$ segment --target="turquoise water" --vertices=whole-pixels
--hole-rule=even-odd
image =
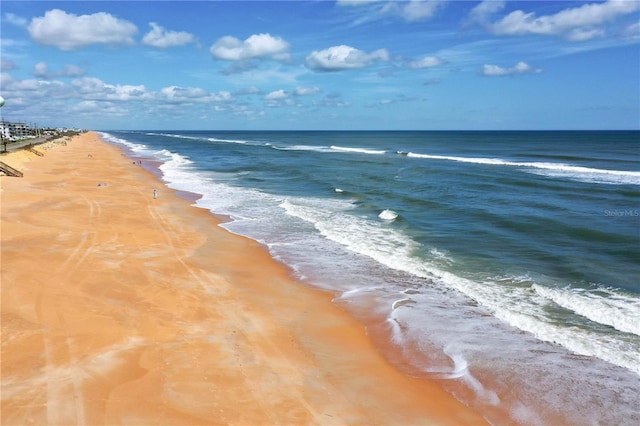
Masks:
[[[383,319],[377,327],[402,349],[401,359],[390,359],[411,374],[434,378],[466,403],[486,413],[488,419],[508,413],[516,423],[550,423],[561,412],[563,421],[575,424],[632,424],[640,422],[638,396],[640,389],[640,132],[321,132],[109,131],[104,138],[129,149],[132,155],[160,160],[163,178],[170,187],[202,195],[195,205],[233,218],[223,227],[264,243],[275,258],[287,264],[307,283],[336,292],[336,301],[360,317],[374,315]]]

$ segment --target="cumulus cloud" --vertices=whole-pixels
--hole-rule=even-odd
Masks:
[[[123,101],[148,99],[152,96],[147,91],[144,85],[115,85],[106,83],[97,78],[91,77],[84,77],[72,81],[72,85],[78,93],[89,99],[96,100],[102,100]]]
[[[280,100],[285,99],[289,97],[289,93],[282,89],[274,91],[273,91],[265,95],[264,98],[266,100]]]
[[[282,89],[278,89],[267,94],[262,98],[265,100],[265,106],[272,108],[287,106],[300,106],[300,104],[297,104],[295,100],[291,97],[291,93],[288,92]]]
[[[324,72],[337,71],[350,69],[363,68],[377,61],[389,61],[389,52],[385,49],[379,49],[369,53],[344,45],[331,47],[320,51],[314,51],[306,57],[306,66],[312,70]]]
[[[257,59],[272,59],[282,61],[290,59],[289,48],[289,44],[283,39],[279,37],[274,37],[267,33],[261,33],[252,35],[243,41],[231,36],[226,36],[219,39],[210,47],[210,53],[216,59],[231,61],[241,61]]]
[[[34,70],[34,76],[47,79],[51,77],[52,74],[50,72],[47,64],[43,62],[40,62],[35,65]]]
[[[163,99],[175,103],[202,103],[215,102],[222,103],[235,101],[234,95],[227,91],[221,91],[217,93],[212,93],[200,88],[188,88],[177,86],[170,86],[161,89],[160,93]]]
[[[388,4],[393,7],[391,9],[399,8],[398,14],[407,21],[410,22],[426,20],[434,16],[439,9],[442,8],[446,1],[438,0],[410,0],[412,1],[401,3],[403,2],[392,2]]]
[[[640,2],[625,0],[609,0],[603,3],[594,3],[566,9],[552,15],[537,16],[532,12],[527,13],[521,10],[514,11],[487,27],[494,33],[500,35],[520,35],[533,34],[562,36],[571,41],[583,41],[604,35],[603,25],[621,16],[640,10]]]
[[[55,81],[49,81],[38,79],[14,79],[9,73],[0,73],[0,84],[2,88],[4,97],[11,100],[12,105],[23,105],[34,104],[42,98],[54,99],[67,98],[73,96],[73,91],[69,90],[68,86],[61,82]]]
[[[182,112],[187,113],[195,111],[188,108],[176,110],[176,105],[188,105],[201,110],[208,108],[235,115],[252,116],[257,114],[250,105],[239,103],[233,94],[227,91],[213,92],[197,87],[168,86],[156,91],[150,91],[143,85],[110,84],[98,78],[88,77],[77,78],[69,82],[58,80],[30,79],[16,79],[6,72],[0,72],[0,85],[3,89],[3,95],[12,104],[12,112],[35,118],[49,119],[54,113],[59,115],[60,111],[66,111],[67,115],[75,118],[86,118],[89,113],[97,119],[104,120],[116,115],[130,115],[139,113],[152,114],[156,111],[169,111],[174,116]],[[42,72],[50,70],[45,64],[38,67]],[[248,92],[256,92],[253,88]]]
[[[50,79],[62,77],[79,77],[84,75],[86,71],[82,68],[78,66],[74,65],[65,65],[61,71],[55,72],[51,71],[48,65],[44,62],[38,62],[34,67],[34,71],[33,73],[35,77],[46,79]]]
[[[185,32],[173,31],[169,31],[152,21],[149,25],[153,28],[143,37],[142,42],[143,44],[159,48],[166,48],[184,45],[196,41],[195,35]]]
[[[425,56],[425,57],[409,63],[409,67],[415,69],[430,68],[444,64],[444,62],[441,58],[434,56]]]
[[[205,98],[209,96],[208,92],[200,88],[185,88],[177,86],[170,86],[161,89],[161,93],[166,99],[171,100],[183,100],[187,99],[192,100],[197,100]]]
[[[39,44],[56,47],[62,50],[74,50],[94,44],[134,44],[133,36],[139,31],[133,23],[115,17],[108,13],[103,12],[87,15],[77,16],[58,9],[54,9],[45,13],[43,17],[33,18],[27,29],[32,39]]]
[[[470,10],[469,19],[474,22],[481,23],[485,23],[497,13],[504,9],[505,5],[505,1],[501,0],[483,0],[483,1]]]
[[[491,65],[485,64],[483,67],[483,75],[490,76],[503,76],[521,74],[537,74],[542,72],[542,70],[534,68],[528,64],[521,61],[514,66],[510,68],[504,68],[497,65]]]

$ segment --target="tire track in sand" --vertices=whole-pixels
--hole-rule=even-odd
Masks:
[[[76,356],[77,349],[62,311],[58,308],[54,294],[49,294],[49,289],[43,285],[36,297],[35,310],[38,321],[46,327],[43,334],[44,355],[46,364],[44,369],[46,384],[46,415],[48,424],[86,424],[86,416],[82,381],[84,374]],[[96,235],[94,231],[86,230],[79,234],[78,241],[67,258],[56,270],[52,278],[63,285],[67,285],[73,275],[93,251],[93,245]],[[101,215],[101,206],[97,201],[84,198],[88,208],[90,226],[96,217]],[[48,304],[43,304],[43,300],[47,300]]]

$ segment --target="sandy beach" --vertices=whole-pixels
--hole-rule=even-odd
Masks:
[[[429,380],[408,377],[389,365],[367,335],[365,327],[332,302],[333,295],[300,284],[256,242],[227,232],[210,212],[196,208],[119,150],[90,131],[63,144],[51,144],[42,158],[23,151],[2,156],[0,160],[24,172],[24,178],[0,177],[1,219],[2,340],[1,357],[2,425],[173,425],[378,424],[401,425],[448,424],[485,424],[482,418]]]

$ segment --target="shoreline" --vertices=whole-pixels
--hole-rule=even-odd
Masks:
[[[261,244],[220,228],[221,219],[204,209],[191,207],[190,199],[167,187],[151,170],[133,164],[129,155],[90,131],[23,164],[24,178],[0,177],[2,200],[2,424],[430,424],[484,424],[483,417],[461,403],[431,380],[408,377],[385,361],[365,332],[365,327],[332,301],[333,295],[296,281],[285,266],[275,261]]]

